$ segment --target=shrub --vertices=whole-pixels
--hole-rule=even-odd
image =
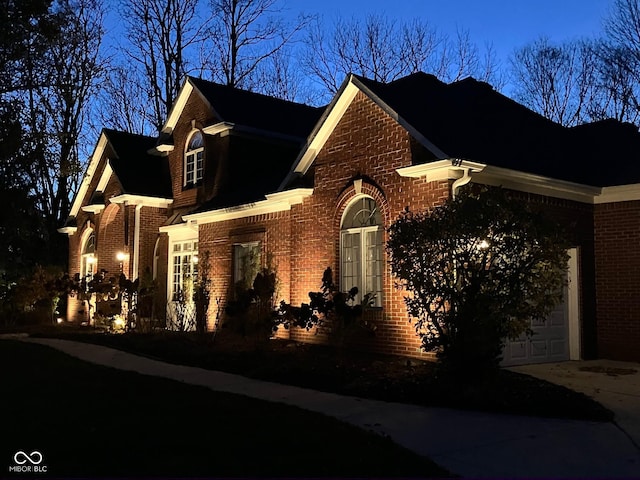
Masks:
[[[390,238],[387,245],[391,258],[392,271],[398,280],[398,286],[406,291],[405,301],[409,317],[413,320],[425,351],[435,351],[444,364],[458,372],[490,371],[497,368],[506,338],[515,338],[524,332],[530,333],[530,319],[544,319],[561,300],[568,258],[568,243],[559,226],[539,212],[533,211],[530,205],[509,196],[507,192],[499,188],[484,188],[477,192],[468,189],[429,212],[417,213],[406,211],[389,227]]]
[[[317,292],[309,292],[310,302],[299,307],[294,307],[282,301],[276,313],[281,324],[287,328],[295,326],[309,330],[314,327],[324,328],[328,331],[330,339],[338,345],[343,345],[348,337],[359,334],[365,334],[372,335],[375,331],[375,325],[369,323],[363,319],[364,308],[371,306],[373,302],[372,294],[365,294],[361,304],[354,303],[359,289],[355,286],[347,292],[341,292],[333,280],[332,268],[328,267],[323,273],[321,291]]]

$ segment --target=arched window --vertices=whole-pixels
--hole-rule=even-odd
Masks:
[[[184,184],[185,186],[197,184],[203,178],[204,164],[204,137],[201,131],[195,131],[191,136],[188,142],[185,154],[184,175]]]
[[[93,231],[91,231],[86,238],[83,244],[81,256],[81,269],[80,274],[87,282],[91,280],[95,272],[97,260],[95,253],[95,235]]]
[[[383,250],[383,223],[381,214],[374,199],[369,197],[360,197],[349,205],[342,218],[340,255],[341,269],[341,290],[347,291],[354,287],[358,287],[359,292],[357,300],[362,301],[364,295],[369,294],[374,296],[373,306],[382,307]]]

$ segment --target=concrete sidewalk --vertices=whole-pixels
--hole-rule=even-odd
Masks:
[[[600,359],[584,361],[571,361],[547,364],[529,365],[509,368],[514,371],[527,374],[554,383],[565,386],[575,391],[584,393],[614,412],[616,423],[630,436],[637,446],[640,446],[640,364]]]
[[[640,452],[626,435],[613,424],[482,413],[439,408],[430,408],[349,397],[251,379],[226,373],[170,364],[95,345],[55,339],[28,339],[23,340],[50,346],[86,361],[119,369],[167,378],[190,384],[205,386],[217,391],[227,392],[292,405],[331,416],[352,424],[390,437],[399,444],[417,453],[428,457],[450,471],[466,477],[525,477],[640,478]]]

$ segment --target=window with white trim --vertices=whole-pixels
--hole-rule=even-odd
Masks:
[[[197,280],[198,268],[198,241],[191,240],[187,241],[173,242],[171,248],[171,294],[170,298],[176,302],[183,293],[184,295],[184,300],[189,301],[193,300],[194,284]]]
[[[204,137],[201,131],[195,131],[191,136],[188,142],[185,154],[184,169],[184,185],[187,186],[196,184],[203,179],[204,163]]]
[[[80,271],[81,279],[83,279],[87,282],[91,281],[96,270],[97,259],[95,255],[95,235],[93,231],[85,239],[82,249],[81,258],[81,266]]]
[[[372,306],[382,307],[382,284],[384,267],[383,248],[383,227],[382,217],[374,199],[369,197],[359,197],[346,210],[342,220],[341,229],[340,256],[341,290],[345,292],[356,286],[359,292],[356,298],[356,302],[361,302],[366,293],[373,297]]]
[[[252,288],[253,283],[260,267],[260,242],[250,242],[246,243],[240,243],[234,244],[234,284],[241,288],[247,289]]]

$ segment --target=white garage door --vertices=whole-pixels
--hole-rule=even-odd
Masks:
[[[569,360],[569,319],[566,301],[562,301],[545,321],[532,321],[533,336],[528,338],[524,335],[514,341],[508,341],[504,348],[502,366],[511,366],[538,363],[545,363]],[[564,300],[567,296],[565,291]]]
[[[532,322],[532,330],[536,333],[528,339],[525,335],[514,341],[508,341],[503,352],[502,366],[510,366],[539,363],[545,363],[581,359],[580,344],[578,277],[578,248],[573,248],[568,251],[569,257],[566,285],[563,294],[563,300],[545,321]]]

